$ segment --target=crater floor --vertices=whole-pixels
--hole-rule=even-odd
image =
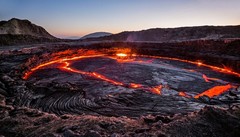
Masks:
[[[198,51],[192,51],[192,46],[185,46],[151,43],[114,43],[107,43],[74,45],[74,43],[45,45],[2,48],[0,54],[0,136],[112,136],[219,136],[239,136],[240,119],[240,75],[238,69],[238,61],[237,46],[228,46],[224,48],[214,48],[216,43],[211,46],[193,46]],[[126,55],[116,56],[116,52],[129,50],[140,55]],[[220,65],[224,64],[232,70]],[[224,54],[223,51],[231,51]]]
[[[32,102],[31,105],[32,107],[60,114],[67,113],[91,113],[118,116],[124,115],[129,116],[138,116],[144,114],[150,114],[158,113],[165,114],[186,113],[190,111],[198,110],[204,107],[206,103],[224,107],[229,103],[224,95],[231,91],[236,91],[239,84],[239,77],[219,72],[205,66],[188,63],[169,59],[135,56],[127,57],[116,57],[101,55],[96,55],[65,60],[60,60],[43,66],[35,70],[27,77],[27,81],[33,84],[35,89],[35,94],[42,97],[42,98]],[[54,89],[46,89],[51,84],[57,84],[58,90]],[[77,91],[64,91],[64,86],[69,86]],[[212,102],[209,102],[210,98],[214,98]],[[235,102],[240,101],[236,98]],[[80,91],[76,89],[81,89]]]

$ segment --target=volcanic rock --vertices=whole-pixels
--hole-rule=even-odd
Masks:
[[[91,130],[89,131],[86,133],[85,133],[84,137],[101,137],[101,136],[97,131]]]
[[[48,33],[43,27],[36,25],[27,20],[23,20],[15,18],[14,18],[7,21],[0,21],[0,46],[3,45],[13,45],[37,43],[48,42],[56,42],[61,40],[57,38]]]
[[[75,133],[71,130],[68,129],[64,131],[63,136],[64,137],[81,137],[79,134]],[[93,137],[94,137],[94,136],[93,135]]]
[[[6,102],[5,97],[6,96],[1,95],[0,96],[0,106],[5,106],[6,105],[5,100]]]
[[[125,136],[224,136],[234,136],[239,134],[239,114],[238,99],[230,100],[227,96],[234,97],[239,92],[227,93],[211,98],[203,96],[198,99],[190,98],[186,98],[177,94],[167,94],[167,89],[163,95],[156,94],[140,89],[130,89],[126,87],[115,86],[97,79],[82,76],[68,72],[63,72],[58,68],[43,68],[33,74],[31,78],[27,79],[22,79],[23,74],[35,66],[52,59],[58,59],[62,57],[70,56],[76,48],[66,46],[60,46],[57,48],[52,47],[39,50],[38,55],[34,55],[29,52],[22,52],[18,50],[9,54],[0,55],[1,60],[0,79],[0,86],[4,91],[12,93],[10,97],[6,97],[3,93],[1,97],[0,120],[0,134],[7,136],[85,136],[83,135],[102,136],[118,135]],[[190,90],[185,91],[195,95],[207,89],[204,85],[211,87],[216,85],[213,81],[206,83],[198,73],[194,72],[188,73],[184,70],[176,68],[177,72],[181,72],[181,77],[176,77],[175,72],[168,71],[161,69],[158,72],[162,77],[172,73],[171,79],[175,80],[172,84],[176,84],[175,88],[168,87],[178,94],[178,83],[182,80],[200,79],[190,86],[191,83],[183,83],[181,88],[189,86]],[[131,47],[143,54],[149,51],[152,54],[164,53],[164,55],[170,54],[162,51],[162,49],[174,51],[177,56],[191,58],[189,53],[181,56],[179,48],[192,47],[192,46],[174,46],[169,45],[165,48],[149,48],[149,45],[134,44],[130,44]],[[223,79],[238,84],[238,78],[227,74],[221,74],[217,72],[208,71],[201,67],[197,67],[198,69]],[[235,69],[238,68],[235,57],[238,57],[237,51],[228,53],[212,50],[214,41],[212,47],[204,48],[203,51],[208,51],[215,52],[215,55],[231,55],[233,60],[229,64],[236,65]],[[102,61],[92,58],[93,63],[88,61],[79,67],[87,67],[89,65],[94,68],[95,62],[101,65]],[[155,59],[161,63],[168,64],[173,63],[172,66],[182,64],[174,61]],[[104,51],[109,50],[107,43],[86,47],[96,49],[102,46],[104,47]],[[139,78],[135,70],[133,75],[138,81],[148,76],[146,74]],[[212,53],[205,59],[210,62],[215,60]],[[202,46],[195,46],[196,52],[200,51]],[[85,85],[93,88],[87,92]],[[224,49],[228,47],[227,45],[217,46]],[[119,73],[119,69],[110,69],[110,71],[115,71]],[[228,109],[227,105],[237,105]],[[105,88],[110,92],[103,94]],[[193,54],[199,57],[203,54]],[[160,46],[157,44],[150,44],[150,47],[154,45]],[[196,76],[190,79],[190,75]],[[211,106],[203,108],[207,104]],[[125,43],[121,45],[130,46]],[[102,87],[97,86],[104,83]],[[120,91],[116,91],[119,87]],[[96,88],[96,92],[92,91]]]
[[[5,84],[3,84],[0,80],[0,88],[5,89],[6,89]]]
[[[172,135],[177,137],[186,136],[216,136],[214,137],[223,136],[229,136],[234,137],[239,135],[240,131],[240,117],[232,114],[227,111],[220,109],[210,107],[206,107],[200,111],[196,114],[189,115],[189,116],[180,120],[171,123],[163,127],[162,130],[167,136],[171,136]],[[237,111],[239,112],[239,108]]]
[[[14,81],[11,77],[7,75],[3,75],[1,78],[1,81],[2,79],[3,83],[7,83],[8,84],[14,82]]]
[[[2,95],[7,96],[8,94],[6,91],[0,88],[0,95]]]
[[[56,38],[51,35],[43,28],[34,24],[27,20],[22,20],[15,18],[13,18],[7,21],[1,21],[0,24],[0,35],[4,34],[19,35],[28,35],[38,37],[42,37],[50,39],[54,39]]]
[[[220,136],[218,137],[227,136],[235,136],[239,134],[239,130],[240,122],[239,124],[240,117],[234,114],[235,112],[239,112],[239,108],[234,110],[230,111],[209,107],[205,107],[205,108],[197,113],[193,113],[186,116],[181,117],[169,123],[162,125],[160,129],[155,126],[157,125],[144,125],[138,120],[130,119],[126,117],[112,118],[103,117],[85,116],[74,116],[66,120],[62,120],[56,117],[49,117],[48,114],[35,111],[31,110],[25,108],[25,114],[20,111],[14,111],[21,114],[19,115],[10,115],[11,119],[7,118],[0,120],[0,122],[3,126],[1,132],[4,136],[5,135],[9,134],[14,135],[21,129],[15,128],[21,126],[24,122],[26,127],[30,130],[22,130],[21,135],[25,135],[31,133],[31,137],[37,134],[39,136],[49,134],[47,135],[61,136],[59,135],[68,136],[94,136],[109,135],[113,136],[126,135],[136,135],[140,136],[142,135],[177,136]],[[101,122],[99,121],[103,121],[110,124],[111,123],[118,127],[113,131],[106,129],[101,129],[91,130],[91,124]],[[29,127],[33,121],[40,118],[51,118],[51,122],[44,123],[40,123],[34,127]],[[39,113],[44,114],[38,116],[30,117],[26,114],[30,112]],[[8,126],[10,123],[15,130],[15,131],[7,127],[3,122],[8,122]],[[43,126],[52,128],[45,129],[44,132],[40,132]],[[61,132],[56,132],[58,127],[63,127]],[[119,132],[120,128],[124,132]],[[90,130],[87,132],[82,132],[85,130]],[[154,119],[156,119],[162,116],[158,116]],[[56,126],[51,126],[54,124]],[[28,124],[27,119],[29,122]],[[133,125],[130,127],[128,126]]]

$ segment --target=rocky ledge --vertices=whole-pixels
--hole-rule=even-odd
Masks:
[[[62,136],[67,137],[80,137],[89,136],[93,137],[108,136],[114,137],[123,136],[173,136],[177,137],[188,136],[196,136],[200,137],[202,136],[225,137],[238,136],[240,133],[240,110],[239,106],[233,106],[229,109],[225,110],[218,108],[210,107],[206,107],[197,112],[190,113],[186,115],[176,114],[171,116],[153,115],[148,115],[135,118],[129,118],[125,116],[117,117],[96,116],[84,114],[80,115],[58,115],[46,113],[39,110],[26,108],[27,107],[14,107],[11,105],[6,105],[9,99],[7,99],[1,94],[0,114],[1,118],[0,123],[0,132],[1,136],[49,136],[58,137]]]

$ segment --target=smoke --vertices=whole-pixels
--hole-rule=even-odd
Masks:
[[[126,41],[129,42],[133,42],[138,40],[136,39],[138,39],[136,34],[134,33],[130,33],[127,38]]]

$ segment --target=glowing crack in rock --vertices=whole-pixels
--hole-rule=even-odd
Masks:
[[[100,80],[105,81],[114,85],[126,87],[136,89],[140,89],[154,93],[160,95],[163,87],[162,85],[157,86],[153,87],[147,87],[147,86],[135,83],[126,84],[106,77],[96,72],[86,72],[81,70],[75,69],[70,67],[70,63],[67,61],[72,61],[87,58],[100,57],[104,57],[112,59],[118,61],[118,57],[119,57],[122,58],[123,62],[134,62],[146,64],[147,63],[151,63],[155,59],[164,59],[177,61],[189,63],[194,64],[198,66],[202,66],[213,69],[214,70],[220,72],[234,75],[240,77],[240,73],[234,72],[228,69],[218,67],[205,64],[202,63],[198,61],[194,62],[194,61],[185,60],[176,58],[164,57],[155,56],[137,55],[133,56],[135,57],[139,56],[140,57],[144,57],[151,58],[151,60],[145,61],[140,60],[138,61],[134,59],[127,59],[129,58],[124,59],[129,55],[123,53],[119,53],[115,55],[117,56],[117,57],[113,57],[107,56],[103,54],[98,55],[80,56],[76,56],[68,58],[58,59],[47,62],[39,65],[31,69],[29,70],[31,71],[26,72],[22,78],[26,80],[27,79],[36,71],[43,68],[53,64],[58,63],[62,64],[59,68],[66,71],[83,75],[86,75]],[[218,86],[216,86],[210,89],[205,91],[202,93],[195,96],[194,97],[194,98],[198,98],[201,96],[205,95],[211,98],[215,96],[219,95],[229,90],[229,89],[233,87],[229,83],[228,85]],[[202,76],[206,83],[207,82],[214,81],[219,79],[214,78],[210,78],[203,74]],[[188,98],[193,98],[184,92],[179,92],[179,96],[187,97]]]
[[[67,71],[80,74],[87,75],[91,77],[92,77],[103,80],[104,81],[106,81],[115,85],[123,85],[123,83],[116,81],[110,79],[102,75],[95,72],[87,72],[79,70],[78,70],[71,68],[70,67],[70,63],[68,62],[62,62],[66,65],[60,67],[60,69],[63,69]]]
[[[113,80],[102,75],[95,72],[87,72],[79,70],[74,69],[70,67],[70,63],[68,62],[62,62],[65,64],[62,66],[60,66],[60,69],[62,69],[66,71],[80,74],[85,75],[96,78],[97,79],[99,79],[115,85],[127,87],[127,84],[125,84],[121,82],[114,80]],[[145,90],[150,91],[153,93],[157,94],[161,94],[162,85],[157,86],[153,88],[149,88],[142,86],[144,85],[134,83],[130,83],[129,87],[132,88],[137,89],[141,89]]]
[[[143,86],[140,84],[130,83],[130,87],[133,88],[141,88]]]
[[[127,57],[127,54],[121,53],[120,53],[115,54],[119,57]]]
[[[61,63],[65,61],[70,61],[77,60],[85,58],[89,58],[98,57],[104,56],[104,54],[101,54],[99,55],[83,56],[77,56],[69,58],[66,58],[54,60],[44,63],[41,64],[31,69],[30,70],[30,71],[24,73],[24,76],[22,78],[26,80],[27,79],[32,75],[32,73],[44,67],[57,63]]]
[[[221,79],[207,77],[204,73],[202,76],[205,81],[206,82],[215,81],[219,81]]]
[[[197,62],[182,59],[167,57],[156,56],[142,55],[138,55],[141,57],[155,58],[160,59],[172,60],[177,61],[184,62],[197,65],[200,66],[201,66],[212,69],[212,70],[223,73],[234,75],[238,77],[240,77],[240,73],[238,73],[226,68],[223,68],[219,67],[206,64],[202,63],[198,61],[195,61]]]
[[[210,82],[208,77],[204,74],[202,76],[205,81],[206,82]]]
[[[217,96],[227,91],[231,88],[233,87],[229,84],[221,86],[216,86],[207,90],[202,93],[195,96],[194,97],[194,98],[198,98],[205,95],[206,96],[210,97],[211,98],[215,96]]]
[[[160,85],[155,87],[154,87],[150,89],[150,91],[156,94],[159,94],[160,96],[161,92],[161,91],[163,87],[164,86]]]
[[[179,92],[179,96],[182,96],[188,98],[193,98],[185,92],[181,92],[183,91]]]

